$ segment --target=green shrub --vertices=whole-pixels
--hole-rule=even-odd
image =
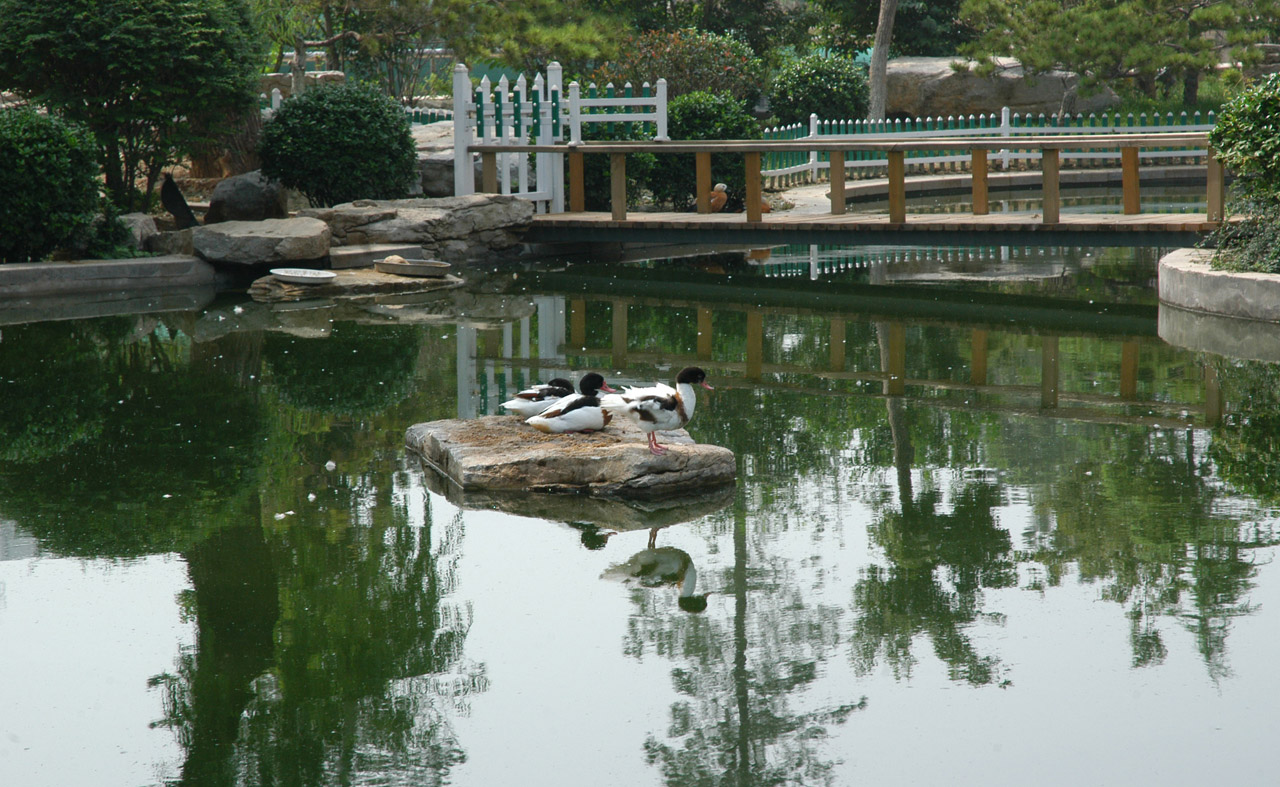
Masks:
[[[1210,141],[1223,164],[1245,181],[1249,188],[1260,188],[1274,191],[1280,189],[1280,135],[1275,132],[1280,126],[1280,74],[1273,74],[1239,92],[1225,102],[1210,135]]]
[[[1280,137],[1275,130],[1280,124],[1280,74],[1275,74],[1246,88],[1227,100],[1208,139],[1223,164],[1236,175],[1232,212],[1244,215],[1240,224],[1223,224],[1211,239],[1217,249],[1213,265],[1218,268],[1278,273],[1280,269]]]
[[[848,119],[865,117],[867,111],[869,94],[866,72],[851,58],[834,54],[815,53],[787,62],[775,76],[770,91],[770,107],[780,124],[807,122],[812,112],[825,119]]]
[[[16,262],[43,258],[58,249],[81,247],[88,244],[93,234],[93,222],[101,201],[97,177],[99,166],[94,142],[87,132],[76,126],[27,108],[0,110],[0,262]]]
[[[259,148],[263,174],[303,193],[315,206],[328,206],[360,199],[392,199],[406,196],[416,171],[416,152],[406,115],[395,101],[365,85],[348,84],[313,88],[284,102],[273,118],[263,126]]]
[[[762,136],[759,124],[732,95],[703,92],[692,92],[673,99],[668,103],[668,133],[672,140],[715,140],[758,139]],[[659,155],[651,180],[651,188],[655,201],[686,208],[695,198],[695,163],[693,154]],[[731,201],[740,200],[745,188],[744,164],[742,154],[713,154],[711,162],[712,182],[723,182],[727,185]]]
[[[629,81],[638,91],[643,82],[655,83],[660,78],[666,78],[669,99],[697,91],[732,95],[745,106],[753,106],[761,95],[765,77],[765,66],[748,45],[732,37],[708,32],[687,29],[674,31],[653,31],[636,34],[622,43],[620,57],[604,64],[589,75],[589,79],[602,86],[610,82],[620,88]]]
[[[224,113],[254,105],[260,49],[245,2],[237,0],[0,0],[0,85],[31,98],[91,130],[99,147],[107,194],[124,209],[142,209],[150,205],[151,189],[164,167],[217,134]]]

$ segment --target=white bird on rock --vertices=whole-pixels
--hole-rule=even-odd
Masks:
[[[537,384],[516,393],[512,399],[502,403],[501,407],[523,418],[527,418],[541,413],[550,407],[558,400],[574,393],[574,386],[569,380],[562,378],[554,378],[546,383]]]
[[[579,385],[579,393],[571,394],[558,400],[541,413],[528,419],[526,423],[545,433],[589,432],[603,429],[610,421],[612,416],[603,410],[597,394],[602,390],[611,394],[616,393],[615,389],[608,386],[600,374],[592,372],[582,376]]]
[[[607,413],[632,418],[648,436],[649,450],[655,455],[662,455],[668,451],[657,443],[655,432],[684,428],[693,416],[696,403],[694,385],[700,385],[708,390],[714,390],[706,381],[706,373],[700,367],[687,367],[677,374],[675,389],[661,382],[649,387],[626,387],[619,393],[612,394],[601,398],[601,406]]]

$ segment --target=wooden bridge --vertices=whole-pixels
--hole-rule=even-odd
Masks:
[[[482,191],[498,192],[498,153],[567,153],[569,176],[568,212],[536,215],[529,241],[563,241],[676,242],[695,238],[704,243],[781,244],[795,242],[891,243],[907,241],[1060,244],[1107,236],[1106,245],[1183,245],[1197,240],[1224,221],[1224,172],[1204,132],[995,137],[874,138],[782,141],[614,142],[543,145],[477,144],[469,147],[482,155]],[[767,152],[808,151],[816,148],[830,155],[830,214],[762,213],[761,156]],[[639,153],[694,155],[697,213],[628,212],[626,198],[626,156]],[[1142,149],[1189,149],[1188,156],[1205,157],[1206,213],[1141,214],[1141,153]],[[972,199],[972,214],[907,214],[905,164],[908,153],[968,150],[968,184]],[[1060,153],[1065,150],[1116,151],[1120,161],[1122,214],[1061,212]],[[1042,209],[1038,212],[990,213],[988,156],[992,151],[1031,150],[1040,152]],[[849,214],[846,209],[845,156],[860,153],[883,153],[886,159],[888,214]],[[746,175],[745,214],[711,213],[711,154],[740,154]],[[610,212],[585,212],[584,156],[610,156]]]

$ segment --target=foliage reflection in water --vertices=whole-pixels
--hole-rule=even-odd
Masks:
[[[170,730],[181,752],[172,767],[135,733],[144,774],[102,784],[552,783],[781,784],[1008,781],[1040,755],[1063,761],[1063,782],[1211,773],[1180,756],[1215,726],[1237,782],[1257,776],[1243,754],[1260,746],[1267,727],[1251,699],[1268,694],[1274,626],[1261,599],[1280,596],[1273,557],[1280,403],[1276,366],[1185,353],[1156,337],[1150,253],[1108,249],[1050,254],[1058,275],[1017,279],[1015,257],[870,257],[843,265],[832,250],[783,249],[751,262],[737,255],[620,268],[587,266],[497,274],[444,298],[285,310],[226,302],[202,312],[6,326],[0,336],[0,521],[7,528],[0,569],[10,606],[25,614],[31,574],[56,560],[115,561],[121,580],[138,561],[176,554],[187,568],[175,605],[194,627],[150,681],[155,726]],[[738,454],[740,481],[732,493],[671,508],[460,495],[403,453],[403,429],[416,421],[491,413],[514,389],[565,370],[602,369],[612,384],[665,379],[689,361],[707,368],[718,390],[701,401],[690,432]],[[610,583],[609,572],[650,547],[684,554],[707,608],[686,613],[673,586]],[[53,750],[9,748],[0,759],[0,774],[30,784],[74,781]],[[94,648],[91,631],[82,642],[0,644],[0,666],[31,662],[55,648]],[[1157,718],[1165,731],[1143,757],[1108,741]],[[991,735],[1024,754],[986,757],[981,743]],[[928,763],[906,756],[923,737],[933,741]],[[67,735],[93,741],[95,730],[67,718]],[[22,707],[0,711],[0,729],[17,728]],[[1096,751],[1089,764],[1061,759],[1083,745]],[[59,615],[53,600],[32,614]],[[76,591],[97,593],[93,574]],[[1121,709],[1112,696],[1141,697]]]

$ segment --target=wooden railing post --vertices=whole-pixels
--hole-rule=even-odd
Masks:
[[[695,154],[695,188],[697,212],[701,214],[710,214],[710,193],[712,188],[711,177],[711,154],[707,152],[699,152]]]
[[[758,222],[762,221],[763,212],[762,208],[763,200],[761,181],[761,155],[759,151],[744,153],[744,162],[746,182],[746,192],[745,197],[747,222]]]
[[[829,174],[831,211],[832,215],[843,215],[846,211],[845,166],[845,151],[829,151],[830,165]]]
[[[1213,148],[1210,144],[1207,151],[1207,220],[1211,222],[1220,222],[1224,220],[1225,192],[1225,178],[1224,169]]]
[[[989,211],[988,170],[988,151],[984,148],[976,148],[971,151],[972,211],[973,215],[987,215]]]
[[[1139,156],[1139,148],[1131,146],[1121,147],[1123,209],[1124,215],[1135,215],[1140,213]]]
[[[988,376],[988,335],[986,330],[974,328],[971,332],[971,359],[970,382],[976,386],[983,386],[987,384]]]
[[[481,155],[482,169],[482,185],[481,192],[494,194],[498,193],[498,179],[497,154],[493,152],[483,152]]]
[[[905,185],[905,169],[904,152],[900,150],[891,150],[887,152],[888,176],[888,195],[889,219],[891,223],[900,224],[906,222]]]
[[[696,359],[703,361],[711,361],[712,354],[713,326],[711,309],[699,308],[697,312],[697,327],[698,331],[696,347]]]
[[[1042,152],[1043,203],[1042,214],[1042,224],[1059,224],[1060,208],[1060,190],[1059,171],[1060,153],[1059,149],[1045,147]]]
[[[585,212],[584,161],[584,154],[580,152],[570,152],[568,156],[569,172],[569,212]]]
[[[1042,341],[1041,407],[1047,409],[1057,408],[1059,401],[1059,336],[1045,336]]]
[[[626,219],[627,206],[626,183],[626,153],[611,153],[610,181],[611,187],[611,202],[612,220],[622,221]]]

